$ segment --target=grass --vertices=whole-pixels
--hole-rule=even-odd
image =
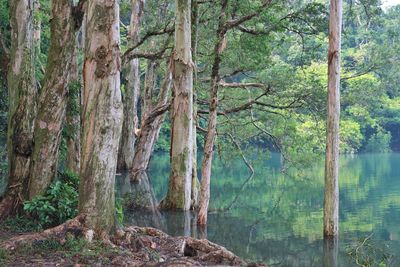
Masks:
[[[8,231],[16,233],[36,232],[41,231],[43,230],[40,224],[30,218],[21,216],[15,216],[17,217],[8,218],[0,225],[0,229],[4,231]]]
[[[77,261],[84,264],[93,265],[100,263],[103,265],[111,264],[112,258],[118,255],[128,255],[130,252],[110,247],[100,241],[89,242],[82,238],[76,238],[72,235],[68,235],[63,243],[55,239],[49,239],[35,242],[31,244],[23,244],[12,251],[0,250],[0,266],[2,266],[12,262],[18,262],[18,259],[37,259],[41,260],[45,263],[49,260],[53,260],[57,263],[60,259],[64,259],[71,262],[71,264]]]

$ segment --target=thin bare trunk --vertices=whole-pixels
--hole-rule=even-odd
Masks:
[[[124,112],[124,116],[122,132],[118,157],[118,164],[117,168],[120,170],[124,170],[131,169],[134,155],[135,153],[135,144],[136,138],[135,131],[138,127],[138,117],[137,115],[138,109],[137,105],[140,93],[139,59],[132,59],[128,64],[126,74],[127,83],[124,98],[123,96]],[[130,42],[132,46],[137,43],[141,16],[143,11],[144,0],[132,0],[131,7],[132,5],[132,11],[129,34]]]
[[[219,19],[219,26],[217,32],[217,42],[214,48],[214,59],[211,76],[211,87],[209,105],[209,116],[208,129],[204,149],[204,156],[202,164],[201,192],[198,219],[198,224],[203,225],[207,224],[207,217],[210,194],[210,188],[211,168],[213,156],[214,144],[216,136],[217,119],[218,95],[220,76],[219,71],[221,60],[221,55],[224,48],[226,29],[223,27],[225,19],[225,12],[227,5],[227,0],[222,3]]]
[[[167,196],[162,203],[162,207],[168,209],[174,209],[189,210],[191,205],[193,146],[193,65],[191,51],[191,0],[176,0],[175,46],[173,54],[173,100],[171,112],[172,121],[171,138],[171,171]]]
[[[197,76],[197,49],[198,27],[198,21],[198,11],[199,13],[197,0],[191,0],[192,8],[191,18],[192,20],[192,56],[195,68],[194,69],[194,75],[193,98],[193,138],[192,171],[192,181],[191,204],[191,210],[197,210],[199,203],[199,199],[200,183],[198,179],[197,170],[197,103],[197,94],[196,92],[198,83]]]
[[[27,199],[27,186],[28,182],[30,159],[31,161],[34,120],[36,113],[36,105],[37,91],[34,70],[34,49],[33,26],[33,5],[31,0],[9,0],[10,13],[11,37],[10,61],[8,75],[9,103],[8,142],[9,183],[5,194],[0,204],[0,220],[10,215],[16,214],[19,210],[23,201]]]
[[[115,197],[114,193],[118,148],[122,127],[122,121],[123,111],[120,88],[120,55],[119,6],[117,1],[89,0],[87,4],[86,25],[85,58],[83,71],[84,83],[83,109],[82,124],[83,128],[82,139],[82,152],[80,176],[81,180],[79,194],[79,213],[87,216],[87,226],[99,233],[109,233],[115,226]]]
[[[325,186],[324,209],[324,235],[330,237],[338,235],[339,221],[339,171],[339,130],[340,108],[340,60],[341,38],[342,6],[342,0],[331,0],[330,13],[328,63],[328,104],[326,150],[325,171]]]
[[[41,91],[39,102],[39,108],[35,124],[34,139],[34,146],[30,168],[29,187],[29,198],[31,199],[37,195],[43,193],[55,177],[57,170],[57,163],[59,147],[61,140],[62,125],[65,119],[68,88],[68,76],[70,72],[71,61],[75,44],[75,21],[72,12],[73,7],[71,1],[68,0],[52,1],[51,41],[48,56],[48,60],[43,88]]]

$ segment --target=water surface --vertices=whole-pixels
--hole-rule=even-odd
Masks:
[[[281,163],[279,154],[274,154],[270,159],[258,160],[254,166],[257,174],[243,187],[249,176],[248,170],[241,160],[233,160],[228,164],[216,159],[213,169],[209,222],[206,233],[209,239],[226,247],[238,255],[248,260],[265,262],[272,266],[322,266],[323,254],[322,225],[323,211],[323,161],[317,163],[315,167],[304,170],[281,172]],[[341,157],[340,188],[340,215],[339,266],[355,266],[355,259],[348,255],[367,238],[365,244],[369,249],[365,255],[361,255],[364,247],[359,250],[359,260],[366,256],[374,258],[376,264],[384,256],[389,257],[385,262],[392,266],[400,266],[400,226],[400,154],[365,154]],[[164,213],[158,218],[142,217],[137,211],[126,215],[126,223],[156,226],[173,235],[190,235],[201,238],[205,233],[196,228],[194,215],[175,212]],[[162,199],[168,189],[169,159],[167,154],[153,156],[150,169],[150,176],[157,200]],[[117,192],[126,191],[126,184],[121,181],[125,178],[120,176],[117,180]],[[231,205],[230,211],[224,210]]]

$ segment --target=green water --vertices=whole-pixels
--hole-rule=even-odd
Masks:
[[[322,232],[323,184],[323,161],[316,163],[313,168],[282,173],[279,155],[275,154],[269,159],[259,159],[254,166],[256,174],[241,191],[249,173],[245,165],[239,160],[233,160],[228,165],[220,161],[215,162],[213,170],[209,222],[206,235],[210,240],[223,245],[245,259],[265,262],[272,266],[322,266],[323,250]],[[400,154],[365,154],[341,157],[340,190],[340,231],[338,260],[340,266],[356,266],[355,261],[349,254],[367,238],[366,242],[358,251],[359,262],[370,256],[371,266],[378,266],[379,262],[384,262],[389,266],[400,266],[400,195]],[[127,214],[127,224],[134,223],[157,226],[173,235],[189,235],[200,237],[193,221],[194,214],[164,213],[158,218],[149,223],[149,217],[142,221],[138,220],[139,213]],[[168,155],[155,155],[151,162],[150,175],[155,194],[159,201],[167,191],[169,168]],[[235,200],[230,211],[222,211]],[[127,190],[119,187],[118,191]],[[126,188],[122,183],[116,183]]]

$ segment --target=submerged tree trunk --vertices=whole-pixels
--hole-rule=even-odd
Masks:
[[[165,118],[165,114],[169,107],[168,99],[171,85],[171,78],[170,66],[168,66],[167,73],[161,86],[157,105],[153,108],[151,98],[150,92],[144,94],[146,105],[144,105],[145,110],[143,111],[142,124],[131,169],[130,172],[130,178],[137,191],[142,187],[141,191],[145,192],[147,193],[143,195],[141,207],[154,210],[158,207],[155,204],[152,189],[150,185],[150,182],[146,173],[154,147],[159,135],[160,130]],[[154,71],[151,62],[146,79],[146,90],[152,90],[147,87],[153,87],[154,79]],[[141,185],[145,185],[145,187],[141,186]]]
[[[61,140],[62,126],[65,118],[66,110],[68,87],[68,76],[70,72],[71,63],[75,42],[75,21],[72,12],[73,7],[71,1],[68,0],[52,1],[51,40],[43,88],[41,91],[39,102],[39,108],[35,124],[34,139],[34,146],[30,168],[29,189],[29,198],[31,199],[37,195],[43,193],[47,188],[56,175],[58,154]]]
[[[131,169],[133,160],[135,153],[135,144],[136,138],[135,131],[138,127],[138,118],[137,113],[138,109],[137,105],[140,93],[139,59],[135,58],[128,63],[126,74],[127,83],[125,93],[123,98],[124,112],[123,126],[118,157],[118,164],[117,168],[120,170],[124,170]],[[137,43],[141,16],[143,11],[144,0],[132,0],[132,11],[129,34],[130,42],[133,46]]]
[[[324,209],[324,235],[329,237],[338,235],[339,213],[339,186],[338,182],[339,178],[339,130],[340,108],[340,62],[341,34],[342,12],[342,0],[331,0],[330,13],[328,63],[328,103],[326,151],[325,170],[325,186]]]
[[[175,46],[173,54],[173,100],[171,112],[172,121],[171,138],[171,171],[167,196],[162,203],[162,207],[168,209],[176,209],[189,210],[191,205],[192,164],[193,142],[193,65],[191,53],[191,0],[176,0]]]
[[[65,124],[67,134],[66,139],[67,147],[66,164],[66,168],[71,171],[75,173],[79,173],[80,165],[80,126],[81,122],[80,118],[81,98],[81,84],[79,68],[78,63],[78,52],[79,48],[77,43],[74,48],[71,62],[69,82],[69,89],[67,103],[66,122],[66,126]]]
[[[219,20],[219,26],[217,32],[217,42],[214,48],[214,59],[211,76],[211,87],[209,105],[209,116],[208,129],[204,149],[204,156],[202,164],[201,192],[198,219],[198,224],[203,225],[207,224],[207,217],[210,194],[210,183],[212,159],[213,158],[214,142],[216,137],[217,117],[218,93],[220,77],[219,70],[221,61],[221,57],[224,47],[226,29],[223,27],[225,19],[225,12],[227,5],[227,1],[225,0],[222,4]]]
[[[83,111],[82,122],[83,131],[82,136],[82,152],[80,176],[81,180],[79,192],[79,213],[86,215],[87,226],[100,234],[109,233],[115,226],[115,199],[114,190],[118,148],[122,127],[122,105],[120,87],[120,61],[119,38],[120,34],[119,27],[119,8],[118,1],[88,0],[87,5],[86,24],[85,57],[83,73],[84,81]]]
[[[22,202],[27,199],[27,188],[30,162],[32,150],[32,145],[34,121],[36,113],[36,105],[37,91],[34,70],[34,49],[33,26],[33,2],[29,0],[9,0],[10,13],[11,39],[10,61],[8,75],[9,103],[8,144],[9,180],[7,190],[0,204],[0,220],[10,215],[16,214],[21,207]]]

